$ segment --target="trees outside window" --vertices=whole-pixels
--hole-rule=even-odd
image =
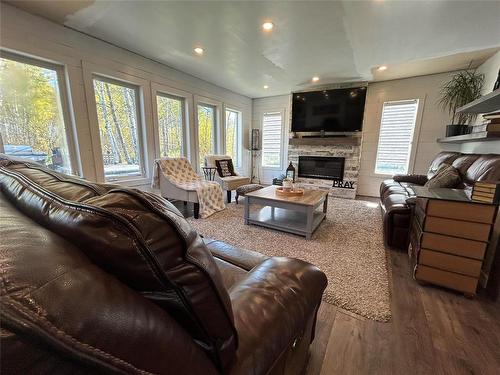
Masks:
[[[241,112],[229,109],[226,109],[225,114],[226,115],[225,122],[226,151],[226,154],[232,157],[235,167],[240,167],[241,163]]]
[[[197,105],[198,131],[198,138],[199,160],[200,166],[203,166],[205,157],[207,155],[213,154],[215,151],[215,126],[216,122],[215,113],[215,107],[208,105],[202,104]]]
[[[113,180],[122,177],[142,176],[141,159],[141,149],[139,136],[138,115],[138,88],[94,77],[94,88],[104,167],[104,175],[107,180]]]
[[[66,130],[62,108],[59,81],[56,68],[52,69],[44,63],[37,64],[18,61],[1,57],[0,62],[0,132],[6,154],[29,159],[40,163],[54,170],[65,173],[72,173]]]
[[[184,116],[184,99],[162,94],[157,94],[157,101],[158,124],[159,130],[160,152],[160,157],[179,157],[183,155],[183,138]]]

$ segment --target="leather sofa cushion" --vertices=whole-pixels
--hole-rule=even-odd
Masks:
[[[438,153],[431,163],[428,170],[427,174],[427,178],[430,179],[432,178],[440,166],[441,164],[445,163],[451,165],[452,165],[454,160],[461,155],[460,153],[443,151],[443,152]]]
[[[139,374],[149,373],[202,374],[217,374],[216,369],[206,355],[179,324],[163,310],[95,265],[75,246],[60,236],[44,228],[20,212],[0,192],[0,254],[2,274],[1,302],[2,320],[2,371],[8,374],[65,374],[116,373]]]
[[[159,196],[117,186],[94,184],[53,172],[36,164],[16,162],[2,155],[0,161],[0,186],[4,194],[24,213],[53,232],[59,234],[77,246],[96,264],[170,313],[207,352],[219,368],[226,368],[234,359],[237,346],[237,336],[233,323],[233,317],[230,299],[215,261],[201,239],[173,205]]]
[[[472,186],[475,181],[485,181],[496,182],[500,181],[500,154],[486,154],[478,157],[467,170],[463,177],[464,182],[466,186]]]

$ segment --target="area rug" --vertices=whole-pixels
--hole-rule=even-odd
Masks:
[[[378,204],[366,201],[329,198],[328,211],[327,216],[309,241],[299,236],[252,225],[245,225],[243,219],[244,204],[229,204],[226,209],[206,219],[189,219],[190,223],[204,236],[224,241],[235,246],[260,252],[270,256],[286,256],[302,259],[319,267],[328,277],[328,285],[323,297],[324,301],[376,321],[389,321],[391,316],[390,302],[389,271],[382,236],[382,224]]]

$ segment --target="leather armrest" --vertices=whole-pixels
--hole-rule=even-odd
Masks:
[[[427,176],[423,175],[414,174],[412,175],[395,175],[393,178],[394,181],[399,182],[404,182],[419,185],[423,185],[428,181]]]
[[[235,327],[238,333],[239,341],[236,364],[232,371],[239,374],[250,374],[267,373],[274,363],[293,343],[295,339],[299,338],[304,334],[306,323],[311,314],[315,314],[321,300],[322,294],[327,284],[327,279],[324,273],[314,266],[303,261],[291,258],[273,257],[263,262],[248,273],[247,277],[231,288],[230,293],[233,310]]]
[[[203,238],[203,241],[214,257],[225,261],[241,268],[247,271],[249,271],[261,263],[270,258],[257,252],[238,248],[221,241],[208,238]]]

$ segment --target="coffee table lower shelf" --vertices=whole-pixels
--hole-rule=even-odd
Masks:
[[[293,210],[267,206],[262,208],[249,213],[249,217],[245,219],[245,224],[251,224],[291,233],[304,236],[308,239],[320,224],[326,215],[324,212],[318,211],[314,211],[311,225],[308,229],[307,222],[307,213]]]

